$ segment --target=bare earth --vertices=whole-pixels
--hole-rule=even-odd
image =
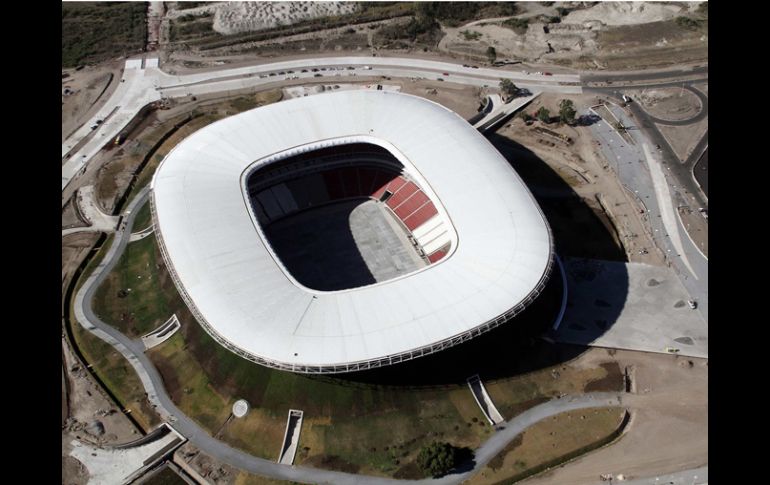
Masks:
[[[555,124],[543,125],[538,121],[531,127],[527,127],[521,119],[515,119],[497,133],[527,147],[559,174],[584,201],[596,211],[605,212],[612,221],[617,231],[629,261],[657,265],[663,265],[662,255],[653,249],[654,245],[647,235],[650,229],[645,230],[646,223],[640,216],[638,203],[619,182],[601,153],[591,135],[588,127],[570,127],[566,125],[559,127]],[[525,109],[529,114],[534,112],[543,105],[553,113],[558,112],[558,104],[564,97],[556,94],[544,93]],[[534,126],[546,126],[550,130],[567,135],[574,140],[574,144],[570,146],[555,142],[531,130]],[[575,104],[575,108],[579,112],[586,107],[596,103],[596,98],[588,95],[568,96]],[[597,203],[597,194],[606,210]],[[537,187],[530,188],[537,194]],[[648,250],[646,254],[640,254],[644,249]]]
[[[672,121],[677,121],[689,119],[697,115],[702,108],[702,104],[696,95],[689,91],[681,88],[658,88],[656,89],[648,89],[637,93],[638,97],[645,111],[656,118]]]
[[[110,96],[120,82],[123,62],[118,61],[95,66],[90,66],[78,71],[74,69],[63,69],[61,73],[68,73],[70,76],[62,80],[62,142],[92,116]],[[65,89],[69,89],[73,94],[65,94]]]
[[[708,129],[708,117],[697,123],[683,126],[676,126],[655,124],[671,146],[677,156],[683,161],[687,159],[691,154],[695,146]]]
[[[550,485],[556,483],[569,483],[575,485],[595,485],[601,473],[623,474],[629,479],[652,476],[702,466],[708,462],[708,365],[706,360],[682,358],[676,356],[617,350],[614,356],[622,369],[630,365],[634,392],[623,396],[623,403],[631,409],[632,418],[624,435],[612,446],[602,448],[563,466],[523,482],[529,485]],[[593,349],[579,360],[587,365],[594,365],[608,356],[606,349]]]

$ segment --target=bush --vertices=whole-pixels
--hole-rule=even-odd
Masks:
[[[456,466],[457,449],[448,443],[444,442],[434,442],[426,446],[421,449],[417,458],[418,465],[427,476],[438,477],[445,475]]]
[[[550,114],[549,110],[544,107],[541,107],[535,114],[535,115],[541,122],[546,123],[550,123]]]
[[[522,35],[525,34],[528,29],[529,20],[512,17],[504,21],[502,25],[511,29],[518,34]]]
[[[701,26],[702,22],[698,20],[687,17],[681,16],[675,19],[675,23],[680,27],[689,30],[698,30]]]
[[[476,31],[472,31],[464,30],[466,31],[462,31],[463,37],[464,35],[465,40],[477,40],[481,37],[481,33]]]
[[[559,116],[561,121],[565,123],[570,124],[574,123],[575,119],[576,112],[574,108],[573,101],[565,99],[561,101],[560,106]]]

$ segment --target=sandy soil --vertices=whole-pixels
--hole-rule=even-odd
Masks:
[[[200,15],[208,13],[214,13],[213,29],[219,33],[227,35],[245,32],[262,30],[283,25],[290,25],[304,20],[327,16],[341,15],[354,12],[356,8],[355,2],[340,2],[334,1],[322,2],[300,1],[290,1],[286,2],[227,2],[217,3],[189,9],[178,10],[185,5],[179,2],[176,9],[169,10],[168,17],[173,19],[183,15]]]
[[[526,8],[532,11],[516,16],[531,19],[526,33],[520,34],[500,25],[502,19],[488,19],[472,22],[457,28],[444,28],[446,34],[439,44],[439,50],[470,56],[483,61],[488,46],[496,48],[498,59],[513,59],[528,62],[538,62],[570,66],[581,69],[617,69],[626,70],[670,65],[707,59],[707,33],[688,31],[677,26],[669,20],[698,6],[694,3],[686,6],[645,2],[603,2],[587,9],[576,10],[564,17],[560,23],[544,24],[538,15],[556,16],[555,8],[526,3]],[[465,30],[481,34],[477,40],[467,40],[463,34]]]
[[[589,206],[601,211],[601,207],[597,203],[597,194],[601,199],[608,217],[613,221],[629,261],[663,266],[662,256],[648,236],[649,230],[639,211],[637,203],[618,181],[595,142],[588,127],[575,127],[551,125],[542,125],[538,122],[528,128],[521,119],[515,119],[497,132],[528,148],[550,166]],[[540,106],[544,106],[553,113],[558,112],[558,104],[564,97],[557,94],[545,93],[526,108],[527,113],[534,113]],[[561,144],[531,130],[536,126],[547,126],[548,129],[571,137],[574,141],[572,146]],[[594,96],[570,96],[579,112],[589,106],[596,104],[597,100]],[[639,254],[644,250],[648,250],[646,254]]]
[[[569,24],[582,24],[588,22],[599,22],[603,24],[615,26],[656,22],[672,19],[697,7],[697,3],[687,6],[647,2],[601,2],[592,7],[571,12],[562,19],[562,23]]]
[[[416,95],[443,105],[457,113],[463,118],[468,119],[477,113],[479,106],[485,95],[483,89],[471,86],[454,84],[449,82],[443,82],[428,80],[424,80],[412,81],[395,79],[391,81],[385,81],[391,84],[397,84],[401,85],[401,92]]]
[[[666,139],[680,160],[685,161],[691,154],[695,146],[708,129],[708,116],[706,118],[697,123],[683,126],[675,126],[655,124]]]
[[[80,214],[76,206],[74,198],[71,198],[65,205],[62,211],[62,229],[77,227],[85,227],[89,225]]]
[[[698,84],[694,85],[694,87],[702,92],[707,96],[708,96],[708,83],[704,83],[702,84]]]
[[[656,89],[648,89],[637,93],[640,102],[647,113],[657,118],[672,121],[677,121],[689,119],[697,115],[702,108],[702,104],[697,96],[691,92],[681,88],[658,88]]]
[[[122,71],[122,62],[112,62],[94,66],[90,66],[78,71],[71,69],[63,69],[62,74],[66,73],[70,76],[62,80],[62,142],[92,116],[111,95],[118,85]]]
[[[623,474],[629,479],[671,472],[703,465],[708,462],[708,368],[706,360],[666,355],[627,351],[609,351],[605,349],[591,349],[578,360],[586,365],[597,365],[611,353],[622,369],[629,367],[635,393],[624,395],[623,401],[632,411],[632,419],[624,435],[614,444],[591,453],[562,467],[522,482],[528,485],[549,485],[555,483],[568,483],[577,485],[597,483],[599,475],[604,473]]]

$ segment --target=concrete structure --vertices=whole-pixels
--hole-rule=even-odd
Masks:
[[[418,97],[382,91],[346,91],[291,100],[242,113],[203,128],[175,147],[162,162],[152,182],[153,219],[160,248],[179,291],[202,326],[220,343],[245,358],[272,367],[303,373],[347,372],[383,366],[426,355],[464,342],[511,319],[541,293],[552,269],[552,238],[546,220],[529,191],[507,162],[485,138],[451,110]],[[364,144],[384,148],[401,164],[403,176],[416,183],[435,208],[446,238],[446,253],[440,261],[409,274],[366,286],[335,291],[320,291],[301,285],[277,256],[260,222],[265,215],[253,208],[246,184],[253,172],[285,159],[325,147]],[[418,240],[422,226],[414,231]]]
[[[187,440],[169,425],[164,423],[151,433],[135,442],[111,448],[97,448],[76,440],[71,441],[72,448],[70,455],[85,465],[89,474],[89,484],[124,484],[131,483],[157,463],[164,457],[169,455]]]
[[[470,389],[477,403],[485,416],[491,425],[494,426],[505,421],[504,419],[495,406],[478,375],[474,375],[467,380]]]
[[[156,329],[149,333],[141,337],[143,343],[148,350],[166,341],[178,331],[181,325],[175,313],[166,322]]]
[[[232,413],[236,418],[242,418],[247,414],[249,409],[249,405],[247,401],[240,399],[233,404]]]
[[[303,411],[291,409],[288,414],[287,424],[278,461],[279,464],[288,465],[293,465],[299,441],[300,432],[303,419]]]
[[[681,355],[704,358],[708,358],[708,329],[701,315],[686,304],[690,297],[672,269],[638,263],[626,263],[594,260],[568,259],[565,263],[569,289],[568,307],[563,320],[553,337],[556,341],[576,344],[650,352],[667,353],[673,352]]]

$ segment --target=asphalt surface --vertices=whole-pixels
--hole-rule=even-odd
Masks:
[[[682,120],[667,120],[662,118],[658,118],[648,114],[649,119],[655,123],[674,126],[684,126],[698,122],[704,119],[708,116],[708,99],[706,95],[699,90],[690,85],[686,85],[682,84],[682,89],[690,92],[698,98],[701,104],[701,109],[696,115],[688,119]]]
[[[674,167],[682,167],[681,163],[672,164],[665,161],[665,156],[651,146],[648,140],[640,130],[634,129],[637,123],[626,114],[620,107],[610,105],[611,110],[628,129],[628,134],[633,137],[635,144],[629,144],[604,120],[590,126],[594,136],[601,144],[602,151],[619,180],[624,186],[646,209],[645,220],[656,246],[662,249],[667,264],[675,270],[681,281],[694,300],[698,301],[698,310],[704,319],[708,323],[708,261],[701,253],[688,236],[676,212],[675,195],[683,190],[676,177],[671,173]],[[689,177],[691,185],[695,182]],[[646,144],[648,151],[643,150]]]
[[[149,187],[145,187],[132,201],[126,210],[125,223],[116,233],[114,241],[104,258],[85,282],[74,299],[76,320],[87,330],[116,348],[134,367],[147,392],[149,401],[164,421],[168,422],[181,434],[204,453],[237,468],[263,476],[306,483],[359,484],[427,483],[436,484],[459,484],[478,471],[513,439],[527,428],[545,418],[568,411],[592,407],[617,406],[622,405],[621,396],[615,393],[594,393],[552,400],[528,410],[505,423],[503,429],[495,434],[476,451],[474,468],[463,473],[452,474],[439,479],[430,479],[415,481],[396,480],[337,472],[306,467],[281,465],[269,460],[258,458],[236,449],[212,437],[196,423],[179,410],[169,397],[163,385],[163,380],[150,360],[144,353],[144,346],[140,339],[131,339],[98,318],[92,311],[92,299],[98,287],[115,265],[127,245],[137,210],[149,198]]]
[[[698,143],[689,158],[682,163],[665,138],[655,125],[656,120],[643,110],[638,102],[632,102],[627,105],[626,109],[630,111],[632,118],[628,126],[631,131],[641,131],[652,144],[659,146],[662,159],[667,171],[674,177],[677,186],[681,187],[691,196],[690,203],[695,205],[694,209],[708,206],[707,196],[700,189],[693,176],[693,166],[708,145],[708,130]],[[699,79],[684,82],[684,87],[697,95],[703,104],[702,110],[697,116],[687,120],[687,124],[697,122],[708,115],[708,101],[706,96],[691,85],[705,81]],[[622,99],[623,91],[615,87],[585,88],[584,92],[588,93],[593,92],[604,95],[619,104],[623,103]],[[682,86],[683,82],[668,82],[659,84],[648,84],[641,86],[634,86],[634,90],[640,87],[665,87]],[[665,124],[673,124],[666,120]]]

